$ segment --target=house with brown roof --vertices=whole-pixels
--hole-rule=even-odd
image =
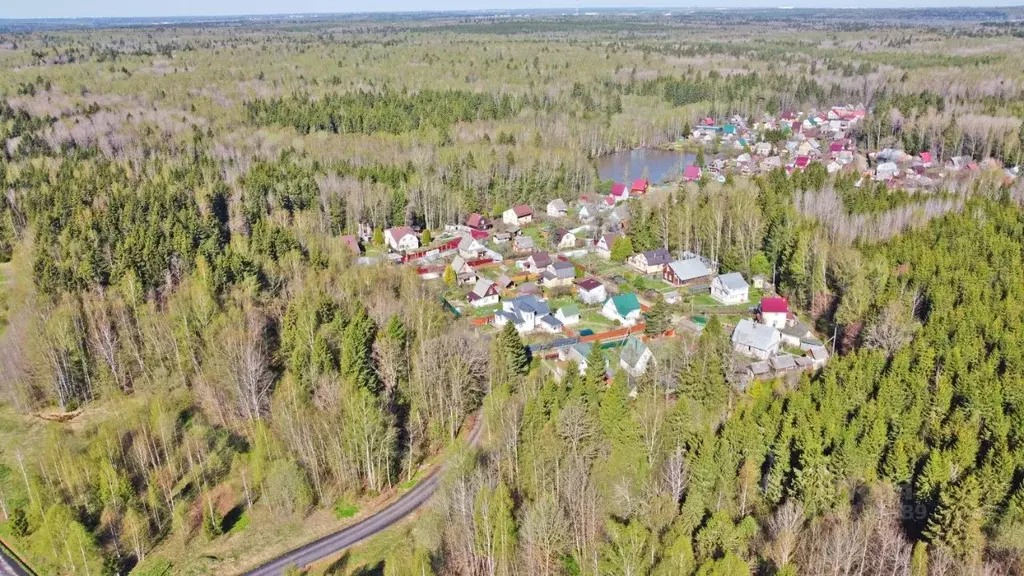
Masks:
[[[386,245],[392,250],[398,252],[413,250],[419,248],[419,240],[412,229],[407,226],[400,226],[385,230],[384,235]]]
[[[513,226],[523,226],[532,222],[533,218],[533,211],[531,207],[525,204],[521,204],[507,210],[503,213],[502,218],[504,223]]]

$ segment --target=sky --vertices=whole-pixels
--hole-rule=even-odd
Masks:
[[[536,8],[557,8],[576,9],[577,0],[373,0],[369,2],[353,0],[174,0],[170,2],[158,2],[142,0],[0,0],[0,18],[58,18],[200,16],[226,15],[413,11]],[[730,7],[776,7],[780,6],[841,8],[850,7],[876,8],[899,7],[974,6],[1008,6],[1024,4],[1023,0],[749,0],[580,0],[581,7],[632,7],[636,8],[701,7],[725,8]]]

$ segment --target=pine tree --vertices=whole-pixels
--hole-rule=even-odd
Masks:
[[[375,392],[378,384],[376,373],[373,368],[372,357],[372,347],[376,334],[377,329],[374,322],[367,314],[363,307],[359,306],[354,316],[346,327],[344,333],[344,343],[340,367],[343,375],[349,377],[354,384]]]
[[[219,512],[211,503],[207,502],[204,507],[203,524],[203,531],[207,538],[212,540],[223,533],[222,526],[223,520]]]
[[[23,537],[27,535],[29,530],[28,518],[23,508],[21,506],[13,509],[10,518],[10,528],[13,535],[17,537]]]

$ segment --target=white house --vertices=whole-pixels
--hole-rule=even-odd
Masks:
[[[611,250],[615,240],[620,236],[620,234],[612,233],[604,234],[596,241],[595,247],[597,254],[603,258],[610,259],[611,255]]]
[[[503,213],[502,217],[503,223],[513,226],[523,226],[532,222],[533,218],[533,211],[531,207],[525,204],[521,204],[507,210]]]
[[[632,293],[628,293],[615,296],[608,299],[602,308],[601,312],[604,316],[625,326],[633,326],[639,321],[642,311],[636,294]]]
[[[764,360],[768,359],[778,351],[781,341],[778,330],[770,326],[756,323],[749,319],[742,319],[737,325],[732,336],[732,342],[735,351],[745,355],[752,356]]]
[[[474,269],[467,263],[465,259],[458,255],[453,258],[451,266],[457,277],[458,284],[475,283],[478,278]]]
[[[651,349],[638,339],[633,337],[629,337],[621,349],[620,354],[620,366],[630,375],[634,377],[638,377],[644,374],[649,363],[653,356]]]
[[[547,215],[551,217],[563,217],[567,215],[568,211],[568,207],[564,200],[560,199],[556,199],[548,202],[546,209]]]
[[[577,282],[577,288],[580,299],[584,304],[594,305],[603,303],[608,299],[606,288],[601,282],[594,278],[588,278]]]
[[[552,240],[558,249],[567,249],[574,248],[577,243],[577,235],[571,231],[559,230],[554,233]]]
[[[534,273],[538,273],[550,266],[552,262],[552,260],[549,254],[545,252],[535,252],[529,256],[526,260],[522,261],[522,267],[527,270]]]
[[[780,297],[768,297],[762,299],[758,308],[758,319],[761,324],[773,327],[777,329],[781,329],[785,328],[789,325],[791,317],[787,299]]]
[[[581,318],[579,308],[574,304],[568,304],[556,310],[555,317],[557,318],[566,326],[570,326],[578,324]]]
[[[883,162],[876,167],[875,180],[878,181],[887,181],[893,179],[899,172],[899,168],[894,162]]]
[[[502,310],[495,313],[494,324],[500,328],[509,322],[513,323],[518,332],[523,333],[531,332],[537,329],[539,320],[551,313],[547,304],[535,295],[524,295],[502,302]]]
[[[561,332],[563,324],[556,316],[549,314],[539,317],[536,324],[537,329],[547,333],[554,334]]]
[[[721,303],[727,305],[741,304],[747,301],[749,297],[749,286],[740,272],[733,272],[718,276],[711,282],[711,297]]]
[[[579,375],[584,375],[588,366],[588,359],[593,348],[593,344],[581,342],[559,350],[559,360],[574,363],[578,366]]]
[[[397,252],[414,250],[419,248],[419,240],[411,228],[407,226],[400,226],[385,230],[384,237],[386,245],[392,250]]]
[[[467,299],[472,306],[477,307],[482,307],[494,305],[499,302],[499,295],[498,286],[493,282],[484,278],[477,280],[476,284],[471,292],[468,294]]]
[[[627,264],[642,274],[657,274],[662,273],[663,269],[671,260],[671,256],[667,249],[660,248],[659,249],[641,252],[632,256],[627,259]]]
[[[473,259],[478,258],[480,254],[486,250],[485,245],[470,234],[463,234],[458,244],[458,251],[460,256],[467,259]]]

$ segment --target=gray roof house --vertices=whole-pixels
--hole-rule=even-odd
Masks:
[[[726,305],[739,304],[747,301],[749,296],[749,286],[743,277],[738,271],[718,276],[712,281],[711,288],[711,296],[718,301]]]
[[[664,269],[664,279],[669,282],[675,285],[680,286],[705,282],[710,280],[711,272],[701,259],[697,257],[693,257],[685,260],[677,260],[666,265]]]
[[[737,325],[732,336],[732,341],[735,351],[764,360],[768,359],[778,351],[781,341],[780,333],[773,327],[757,323],[750,319],[742,319]]]

